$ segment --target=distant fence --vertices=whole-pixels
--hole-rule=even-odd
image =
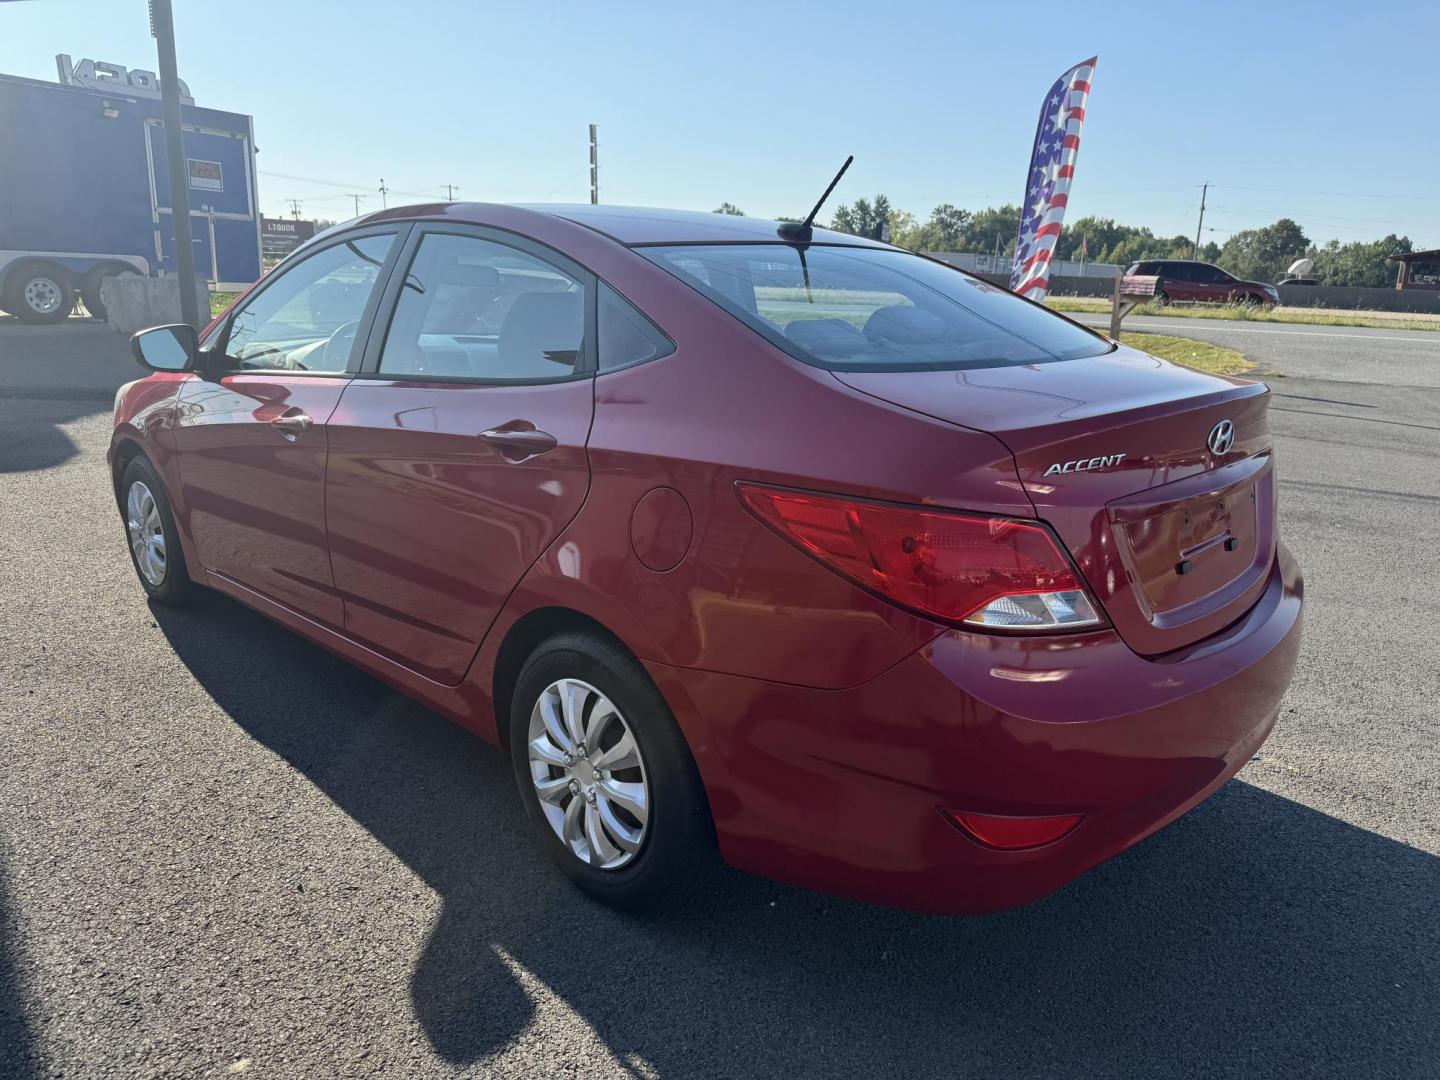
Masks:
[[[1112,297],[1114,288],[1114,278],[1051,276],[1050,281],[1050,294],[1058,296],[1097,297],[1108,299]],[[1009,281],[1008,275],[988,273],[976,273],[975,276],[1001,287],[1008,287]]]
[[[928,256],[988,278],[992,275],[1008,275],[1010,270],[1010,258],[1005,256],[959,252],[925,252]],[[1084,262],[1076,260],[1054,260],[1051,264],[1051,276],[1104,279],[1108,281],[1120,273],[1122,268],[1115,264]]]
[[[1440,314],[1440,292],[1378,288],[1308,286],[1287,286],[1279,286],[1281,305],[1342,310],[1362,310]],[[1050,279],[1050,295],[1061,296],[1110,298],[1113,294],[1113,278],[1101,278],[1052,275]],[[1008,275],[980,272],[975,275],[1002,287],[1008,287]],[[930,253],[931,257],[951,261],[942,253]]]

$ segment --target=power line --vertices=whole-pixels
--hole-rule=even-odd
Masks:
[[[1316,218],[1304,213],[1295,215],[1316,224],[1328,225],[1343,224],[1373,225],[1381,227],[1404,228],[1390,219],[1380,219],[1337,217]],[[1247,214],[1268,215],[1274,211],[1250,207],[1233,207],[1216,205],[1211,207],[1212,212],[1231,214]]]
[[[351,192],[346,195],[354,200],[354,217],[360,217],[360,203],[369,197],[362,194]]]
[[[365,188],[367,184],[351,181],[342,181],[262,170],[257,170],[261,176],[340,189],[348,189]],[[416,191],[388,188],[389,193],[410,197],[425,199],[433,201],[435,196],[434,191]]]
[[[1263,187],[1226,184],[1213,184],[1219,188],[1249,191],[1270,192],[1295,195],[1315,195],[1329,197],[1362,198],[1371,198],[1433,202],[1433,196],[1404,195],[1376,193],[1342,192],[1289,188]]]

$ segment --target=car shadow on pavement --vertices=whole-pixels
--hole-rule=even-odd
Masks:
[[[546,864],[530,839],[505,754],[223,597],[208,597],[195,609],[154,613],[178,655],[237,725],[289,762],[437,892],[444,904],[411,979],[415,1014],[435,1052],[453,1065],[473,1064],[516,1043],[536,1019],[546,989],[577,1015],[628,1069],[665,1076],[822,1075],[907,1076],[1424,1075],[1440,1060],[1440,859],[1237,780],[1178,823],[1049,898],[1020,911],[974,919],[928,918],[842,901],[728,872],[684,911],[650,919],[618,914],[589,901]]]
[[[37,391],[17,390],[0,386],[0,474],[39,471],[63,464],[80,453],[75,443],[63,429],[64,425],[91,415],[110,410],[114,392],[53,390]]]
[[[34,1038],[25,1012],[24,997],[18,980],[19,958],[16,946],[16,928],[10,914],[10,902],[6,886],[4,861],[0,858],[0,1075],[13,1080],[25,1080],[42,1075]]]

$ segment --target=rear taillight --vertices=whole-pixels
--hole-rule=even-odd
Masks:
[[[1050,532],[1042,526],[1008,519],[901,507],[742,484],[737,487],[741,500],[762,522],[837,572],[864,587],[927,616],[972,627],[1037,630],[1099,626],[1103,621]]]

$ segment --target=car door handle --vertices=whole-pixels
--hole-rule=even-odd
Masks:
[[[309,428],[313,422],[311,417],[297,408],[292,408],[269,422],[272,427],[280,431],[283,436],[292,440]]]
[[[536,429],[530,421],[516,420],[492,429],[481,432],[477,438],[497,448],[506,460],[517,463],[552,450],[558,445],[557,439],[549,433]]]

